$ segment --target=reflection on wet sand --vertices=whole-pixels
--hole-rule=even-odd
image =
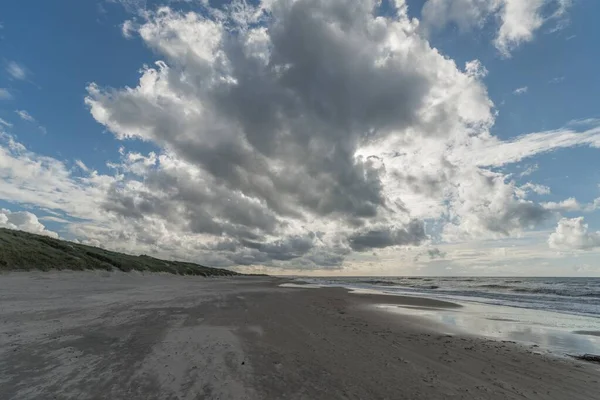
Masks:
[[[445,330],[460,334],[466,334],[482,336],[496,339],[513,341],[528,345],[533,345],[557,354],[582,354],[587,353],[600,354],[600,319],[598,318],[508,307],[483,305],[466,303],[462,309],[446,309],[383,304],[378,307],[389,311],[421,317],[437,324],[442,324]]]

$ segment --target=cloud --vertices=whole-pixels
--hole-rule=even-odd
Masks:
[[[95,175],[79,178],[72,177],[70,169],[63,162],[50,157],[42,156],[27,150],[23,145],[17,142],[10,135],[2,134],[0,138],[0,198],[13,202],[50,209],[60,210],[74,217],[101,222],[105,217],[97,211],[100,209],[99,199],[103,198],[107,183],[112,182],[114,178]]]
[[[600,208],[600,198],[595,198],[591,203],[587,203],[582,204],[573,197],[567,199],[560,202],[552,202],[540,203],[546,209],[554,211],[565,212],[581,211],[586,212],[592,212]]]
[[[38,129],[40,130],[43,135],[47,134],[47,129],[43,126],[37,123],[36,119],[30,114],[25,110],[16,110],[15,113],[23,120],[32,123],[36,124]]]
[[[440,258],[441,259],[446,257],[446,253],[441,251],[439,248],[433,248],[427,250],[427,254],[431,260]]]
[[[44,225],[40,223],[36,215],[30,212],[25,211],[15,212],[5,209],[0,209],[0,227],[24,231],[32,233],[44,235],[56,238],[58,238],[58,234],[55,232],[47,230]]]
[[[556,211],[578,211],[582,209],[581,204],[574,198],[572,197],[560,202],[552,202],[542,203],[542,206],[546,209]]]
[[[527,167],[524,171],[519,174],[519,177],[523,177],[528,176],[532,174],[539,169],[539,165],[538,164],[528,165]]]
[[[220,9],[199,6],[198,12],[180,12],[171,8],[145,9],[127,29],[155,52],[157,63],[143,68],[137,86],[120,88],[102,87],[92,82],[85,100],[92,116],[119,140],[142,140],[151,143],[157,150],[144,154],[121,149],[103,174],[77,160],[66,162],[32,152],[9,136],[3,136],[0,148],[0,197],[8,201],[55,210],[72,220],[67,229],[83,242],[122,251],[193,260],[210,265],[260,265],[275,268],[327,269],[342,267],[351,257],[365,257],[373,248],[383,252],[398,247],[427,247],[432,242],[516,236],[545,223],[554,213],[526,196],[532,192],[544,195],[546,187],[532,182],[521,186],[496,168],[557,148],[600,144],[600,128],[591,126],[532,133],[505,142],[489,133],[497,114],[482,81],[487,69],[476,59],[461,67],[431,46],[421,34],[417,20],[409,18],[403,3],[383,17],[378,2],[367,0],[299,0],[293,3],[278,0],[254,5],[238,2]]]
[[[564,76],[559,76],[554,78],[553,78],[548,82],[551,84],[557,84],[562,82],[566,79],[565,78]]]
[[[600,247],[600,232],[588,232],[588,225],[584,223],[584,217],[580,217],[570,219],[564,218],[559,221],[556,230],[548,237],[548,243],[551,248],[562,250],[589,250]]]
[[[135,30],[135,25],[131,20],[127,20],[122,24],[121,29],[122,35],[126,38],[132,38],[133,34]]]
[[[12,124],[9,122],[1,118],[0,119],[0,124],[5,126],[9,128],[12,127]]]
[[[83,161],[77,159],[77,160],[74,161],[75,165],[76,165],[84,172],[90,172],[90,170],[85,164]]]
[[[152,141],[167,149],[174,162],[192,171],[192,177],[202,182],[208,193],[184,189],[178,181],[157,173],[151,184],[164,185],[162,192],[177,195],[181,205],[197,217],[188,226],[197,232],[230,235],[239,240],[252,236],[295,234],[298,227],[318,217],[323,228],[346,230],[353,227],[369,230],[371,225],[389,222],[400,209],[385,197],[381,180],[386,171],[376,157],[356,157],[360,143],[370,136],[385,137],[419,125],[432,131],[461,97],[475,96],[476,110],[454,114],[452,118],[478,119],[471,113],[481,111],[485,119],[491,118],[485,91],[478,81],[463,74],[416,35],[413,23],[399,9],[397,18],[379,19],[373,13],[375,3],[368,1],[359,2],[349,13],[344,10],[346,1],[338,1],[334,7],[318,2],[304,1],[291,6],[281,1],[273,5],[265,27],[245,28],[261,12],[249,7],[243,21],[237,13],[224,23],[192,13],[182,14],[166,8],[147,14],[147,21],[138,27],[138,33],[147,44],[167,59],[145,70],[138,87],[132,90],[103,89],[91,84],[86,101],[93,116],[119,138],[133,137]],[[114,191],[108,209],[127,216],[143,214],[134,199],[122,188]],[[417,60],[407,55],[415,52],[436,66],[429,71],[417,67]],[[157,200],[146,193],[142,203],[152,211]],[[200,198],[205,202],[202,210],[196,210]],[[160,204],[175,204],[172,197]],[[223,203],[222,198],[232,198],[232,203]],[[182,168],[177,173],[191,174]],[[457,78],[461,89],[454,88]],[[230,23],[238,24],[231,32]],[[401,41],[410,47],[397,46]]]
[[[596,125],[584,131],[578,131],[569,127],[550,131],[530,133],[507,141],[499,141],[494,138],[487,140],[475,140],[467,146],[471,152],[457,152],[451,157],[451,161],[463,164],[475,164],[479,166],[500,166],[521,161],[530,157],[563,148],[579,146],[589,146],[595,148],[600,148],[600,126]],[[477,157],[472,156],[477,153]]]
[[[498,21],[498,29],[493,43],[503,56],[510,57],[512,51],[522,44],[533,40],[535,32],[545,24],[551,21],[557,22],[552,30],[562,29],[567,23],[566,14],[571,4],[571,0],[531,0],[527,1],[519,0],[428,0],[424,5],[422,11],[423,22],[426,29],[439,29],[451,23],[456,24],[462,32],[466,32],[476,28],[482,28],[491,21]]]
[[[526,94],[528,92],[528,88],[529,87],[526,86],[518,88],[513,91],[513,94],[518,95]]]
[[[7,64],[6,69],[7,73],[13,78],[18,80],[22,80],[26,79],[27,76],[27,72],[25,68],[21,65],[13,61],[12,61]]]
[[[467,177],[461,177],[457,190],[457,194],[451,201],[451,222],[444,227],[443,237],[448,241],[457,241],[469,238],[497,238],[537,227],[550,217],[551,213],[540,205],[524,198],[524,193],[519,190],[513,181],[506,181],[506,177],[498,173],[478,171]]]
[[[0,88],[0,100],[11,100],[13,97],[9,90],[4,88]]]
[[[594,127],[600,125],[600,118],[587,118],[583,119],[580,119],[572,120],[567,123],[567,126],[571,127],[584,128]]]
[[[35,118],[29,114],[26,110],[16,110],[15,112],[22,120],[34,123],[36,122]]]
[[[349,238],[349,243],[351,248],[356,251],[367,251],[376,248],[384,248],[392,246],[404,246],[409,245],[418,246],[426,239],[425,228],[423,222],[418,220],[412,220],[406,227],[398,228],[388,226],[380,228],[371,228],[353,233]]]
[[[446,257],[447,253],[443,251],[436,247],[432,247],[434,248],[429,248],[424,251],[417,253],[414,258],[414,262],[417,262],[421,260],[422,256],[427,256],[427,260],[431,260],[442,259]]]
[[[550,188],[546,186],[539,184],[535,184],[531,182],[527,182],[527,183],[521,186],[520,189],[526,191],[531,191],[539,195],[546,195],[551,193]],[[523,173],[519,175],[523,177]]]

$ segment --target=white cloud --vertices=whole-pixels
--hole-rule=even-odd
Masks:
[[[27,76],[27,72],[25,68],[21,65],[13,61],[12,61],[7,64],[6,69],[7,73],[13,78],[18,80],[22,80],[26,79]]]
[[[531,191],[539,195],[546,195],[551,193],[550,188],[547,186],[530,182],[527,182],[527,183],[521,186],[520,189],[526,191]],[[523,174],[520,175],[523,176]]]
[[[132,38],[133,32],[135,32],[135,25],[132,20],[128,20],[123,23],[121,27],[122,35],[126,38]]]
[[[50,157],[45,157],[29,151],[21,144],[17,142],[10,136],[5,134],[0,136],[0,191],[0,198],[12,202],[51,209],[60,210],[74,217],[101,222],[104,218],[100,211],[100,203],[109,185],[115,178],[93,175],[82,178],[72,177],[69,169],[60,161]]]
[[[560,202],[552,202],[540,203],[545,209],[562,212],[571,212],[575,211],[592,212],[600,208],[600,198],[595,199],[590,203],[586,203],[582,204],[572,197],[567,199]]]
[[[465,70],[466,74],[477,79],[484,78],[482,77],[488,76],[487,75],[489,71],[483,66],[479,60],[473,60],[465,63]]]
[[[500,16],[502,22],[497,36],[494,42],[499,51],[505,56],[510,56],[511,51],[522,43],[529,42],[533,39],[534,32],[538,30],[544,22],[544,18],[541,14],[541,9],[547,2],[543,0],[505,0]]]
[[[528,87],[526,86],[522,87],[520,87],[514,90],[513,93],[513,94],[518,95],[526,94],[528,91]]]
[[[446,241],[457,241],[472,238],[497,238],[521,232],[525,230],[534,228],[543,222],[550,216],[549,212],[538,204],[523,198],[522,191],[511,181],[507,182],[505,176],[487,171],[472,172],[469,176],[462,176],[457,179],[455,196],[451,197],[450,222],[444,228],[443,236]]]
[[[0,100],[9,100],[13,98],[13,97],[9,90],[4,88],[0,88]]]
[[[55,232],[47,230],[44,225],[40,223],[36,215],[30,212],[25,211],[15,212],[5,209],[0,209],[0,227],[5,228],[20,230],[32,233],[44,235],[56,238],[58,238],[58,234]]]
[[[579,129],[584,128],[595,127],[600,125],[600,118],[587,118],[583,119],[580,119],[572,120],[567,123],[567,126],[572,127],[581,128]]]
[[[527,166],[524,171],[519,174],[519,177],[523,177],[528,176],[532,174],[539,169],[539,165],[538,164],[535,164]]]
[[[90,172],[90,169],[86,166],[84,162],[78,159],[73,162],[84,172]]]
[[[542,203],[542,206],[546,209],[556,211],[578,211],[582,209],[581,204],[574,198],[572,197],[560,202],[550,202]]]
[[[44,217],[40,217],[38,220],[55,222],[63,224],[68,224],[70,221],[66,219],[54,216],[42,216]]]
[[[532,156],[552,151],[558,149],[579,146],[588,146],[600,149],[600,126],[595,126],[583,131],[579,131],[570,128],[566,128],[550,131],[531,133],[506,141],[500,141],[495,138],[486,138],[486,140],[473,140],[465,150],[469,151],[458,153],[451,158],[452,161],[462,164],[475,164],[479,166],[500,166],[521,161]]]
[[[600,247],[600,232],[588,232],[588,225],[584,223],[584,217],[579,217],[570,219],[566,218],[561,219],[558,223],[556,230],[549,236],[548,243],[551,248],[562,250],[588,250]]]
[[[429,29],[439,29],[450,23],[454,23],[464,32],[476,28],[482,28],[491,21],[498,20],[498,30],[493,43],[503,56],[510,57],[511,52],[521,44],[532,41],[535,33],[543,25],[551,21],[555,21],[554,31],[566,26],[566,13],[571,4],[569,0],[435,0],[428,0],[424,5],[422,11],[424,26]]]
[[[0,119],[0,124],[5,126],[9,128],[13,126],[12,123],[9,122],[1,118]]]
[[[15,113],[23,120],[30,122],[36,122],[35,118],[29,114],[26,110],[15,110]]]

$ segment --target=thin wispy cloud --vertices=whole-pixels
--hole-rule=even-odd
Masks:
[[[13,78],[19,80],[25,80],[27,76],[27,72],[25,68],[21,65],[14,61],[10,61],[6,67],[6,72]]]
[[[534,164],[526,167],[526,169],[522,171],[519,175],[519,177],[523,177],[528,176],[532,174],[539,169],[539,165],[538,164]]]
[[[13,98],[13,97],[9,90],[4,88],[0,88],[0,100],[9,100]]]
[[[527,93],[528,92],[528,88],[527,86],[523,86],[518,88],[513,91],[513,94],[518,95],[522,95]]]
[[[22,120],[34,123],[36,122],[35,118],[25,110],[15,110],[15,112]]]
[[[23,120],[36,125],[39,130],[43,135],[47,134],[47,129],[42,125],[37,122],[37,121],[28,111],[24,110],[15,110],[15,113]]]

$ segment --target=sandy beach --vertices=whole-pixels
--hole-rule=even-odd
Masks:
[[[437,300],[406,297],[351,294],[340,288],[279,288],[280,280],[262,277],[206,278],[151,274],[59,272],[55,273],[11,273],[0,276],[0,390],[2,399],[430,399],[595,399],[600,391],[600,365],[553,357],[536,348],[470,336],[448,335],[437,326],[411,316],[394,315],[376,308],[377,304],[396,304],[443,309],[457,305]]]

